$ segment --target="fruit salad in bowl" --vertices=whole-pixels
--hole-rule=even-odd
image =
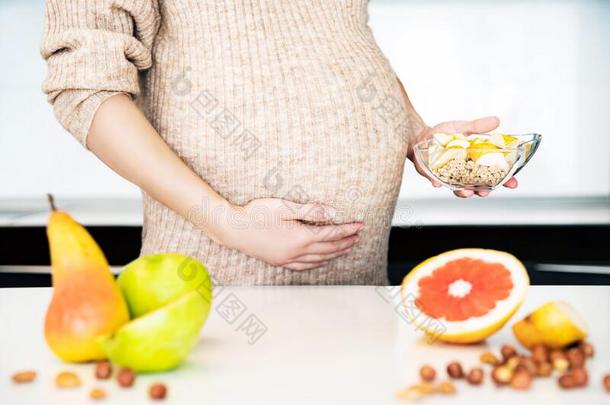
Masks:
[[[500,134],[478,134],[466,135],[459,133],[436,133],[428,140],[418,143],[415,147],[415,157],[428,176],[437,180],[444,185],[454,190],[490,191],[500,186],[522,169],[535,153],[541,140],[541,135],[537,134],[516,135]]]

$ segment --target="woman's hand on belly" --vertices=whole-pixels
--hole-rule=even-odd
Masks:
[[[318,204],[299,204],[283,199],[255,199],[243,207],[233,206],[228,215],[223,221],[222,229],[217,236],[218,242],[228,247],[239,250],[248,255],[264,261],[274,266],[279,266],[294,270],[307,270],[324,266],[330,260],[348,253],[358,240],[358,234],[363,228],[363,224],[358,222],[336,225],[331,223],[334,213],[332,208]]]

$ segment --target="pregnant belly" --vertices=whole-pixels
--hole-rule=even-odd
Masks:
[[[400,132],[401,104],[394,104],[394,111],[382,111],[383,103],[391,103],[393,94],[379,86],[378,100],[366,99],[357,87],[349,88],[345,85],[331,88],[317,89],[292,97],[269,97],[263,106],[242,106],[241,110],[249,117],[243,120],[243,129],[225,139],[215,133],[215,139],[204,143],[198,163],[201,174],[213,187],[235,203],[242,204],[256,198],[267,197],[285,198],[297,202],[318,202],[331,204],[348,212],[346,220],[374,209],[385,210],[391,206],[400,184],[406,148],[405,136]],[[258,113],[248,115],[249,108]]]
[[[170,118],[181,123],[165,131],[161,125],[160,133],[184,160],[219,193],[235,204],[244,204],[253,199],[268,197],[283,198],[298,202],[317,202],[330,204],[345,212],[347,221],[374,211],[392,210],[399,189],[407,145],[405,133],[405,110],[395,76],[384,58],[376,54],[363,59],[340,58],[322,65],[296,61],[286,62],[279,77],[268,77],[261,73],[251,77],[246,69],[235,76],[206,77],[206,72],[194,70],[193,75],[200,83],[187,99],[177,97],[170,103],[175,103],[178,116]],[[151,115],[159,122],[169,121],[154,110]]]

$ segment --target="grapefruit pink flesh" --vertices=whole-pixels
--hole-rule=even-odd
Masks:
[[[401,285],[401,296],[405,310],[405,319],[436,340],[455,343],[469,343],[480,342],[501,328],[515,312],[524,300],[529,286],[529,275],[522,263],[514,256],[506,252],[487,249],[458,249],[443,253],[428,259],[418,265],[406,276]]]
[[[496,302],[507,298],[513,286],[510,272],[500,263],[491,263],[478,259],[474,259],[465,257],[451,261],[436,270],[431,274],[419,280],[420,295],[415,303],[423,312],[435,318],[444,318],[450,321],[462,321],[472,317],[483,316],[496,306]]]

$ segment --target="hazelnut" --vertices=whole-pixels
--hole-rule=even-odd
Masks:
[[[549,354],[549,359],[552,364],[557,358],[566,358],[565,353],[561,350],[557,349],[553,349]]]
[[[95,400],[99,400],[103,399],[107,396],[106,391],[100,388],[94,388],[90,391],[89,396],[90,398]]]
[[[558,380],[559,385],[563,388],[568,389],[580,387],[585,387],[588,383],[588,374],[585,369],[581,368],[577,368],[569,371],[563,374]]]
[[[167,393],[167,389],[165,385],[161,383],[154,383],[149,389],[149,394],[150,398],[157,400],[163,399],[166,397]]]
[[[456,393],[456,389],[454,385],[450,382],[449,381],[445,381],[445,382],[440,383],[437,388],[437,392],[448,395]]]
[[[523,357],[519,357],[519,359],[516,369],[515,367],[515,371],[518,368],[524,369],[531,374],[534,375],[536,371],[536,363],[529,357],[521,356]]]
[[[506,361],[510,358],[517,355],[516,349],[511,345],[509,344],[503,344],[501,348],[501,354],[504,361]]]
[[[579,343],[578,347],[582,352],[586,358],[589,358],[594,356],[594,348],[592,344],[583,341]]]
[[[111,377],[112,371],[112,366],[110,362],[106,360],[104,360],[96,363],[95,373],[95,377],[98,379],[103,380],[108,379]]]
[[[18,383],[29,383],[35,380],[37,374],[36,372],[31,370],[26,370],[28,371],[24,371],[18,372],[12,375],[12,378],[13,382]]]
[[[566,353],[566,357],[569,363],[570,368],[574,369],[583,367],[585,363],[585,356],[579,348],[570,348]]]
[[[583,368],[576,368],[570,371],[570,372],[577,386],[586,386],[588,383],[588,375],[587,371]]]
[[[514,374],[520,372],[524,372],[530,374],[530,375],[534,375],[535,373],[533,372],[523,364],[519,364],[514,368],[513,373]]]
[[[467,375],[466,374],[466,379],[469,384],[474,385],[478,385],[482,383],[484,375],[484,373],[482,369],[478,367],[474,367],[476,368],[471,369]]]
[[[513,389],[524,390],[528,390],[531,385],[533,378],[531,374],[527,371],[521,370],[515,372],[510,382]]]
[[[450,377],[454,379],[458,379],[463,378],[464,375],[462,367],[460,363],[455,361],[450,363],[449,363],[447,367],[447,373]]]
[[[127,368],[121,368],[118,373],[117,375],[117,379],[118,383],[121,387],[131,387],[133,384],[135,380],[136,375],[135,374],[131,369]]]
[[[569,373],[566,373],[558,378],[558,383],[561,388],[566,389],[571,389],[576,387],[576,383],[573,376]]]
[[[425,365],[421,367],[420,372],[420,376],[422,380],[426,382],[433,382],[436,376],[436,372],[434,368],[428,365]]]
[[[80,378],[76,374],[72,372],[61,372],[56,376],[55,381],[56,385],[60,388],[75,388],[80,386],[81,384]]]
[[[532,348],[531,352],[531,356],[534,361],[538,363],[547,362],[549,361],[549,351],[545,345],[541,344],[537,344]]]
[[[493,353],[489,352],[485,352],[480,355],[480,361],[485,364],[489,364],[494,366],[499,364],[501,362],[500,361]]]
[[[553,368],[550,363],[546,362],[541,362],[543,363],[537,363],[536,368],[536,373],[535,371],[536,376],[545,377],[547,377],[551,375]]]
[[[602,380],[602,382],[604,387],[607,392],[610,392],[610,374],[605,374]]]
[[[569,367],[569,363],[567,359],[563,357],[558,357],[553,360],[552,365],[554,369],[560,372],[562,372],[566,371]]]
[[[513,376],[513,373],[511,369],[505,366],[499,366],[494,368],[491,374],[491,378],[497,386],[509,384]]]

